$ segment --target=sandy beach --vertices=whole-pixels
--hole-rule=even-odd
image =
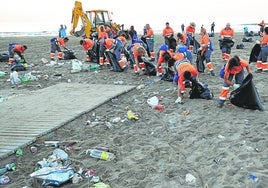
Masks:
[[[34,143],[23,149],[24,153],[22,156],[12,155],[0,161],[0,168],[10,163],[15,163],[18,169],[7,172],[11,182],[2,187],[11,188],[35,188],[42,187],[42,181],[30,177],[37,166],[37,162],[49,157],[55,148],[44,144],[44,140],[57,140],[61,141],[76,140],[77,142],[72,148],[66,150],[70,159],[72,167],[78,171],[81,167],[85,172],[91,170],[106,184],[113,188],[185,188],[189,187],[204,188],[250,188],[254,187],[265,188],[268,184],[268,127],[267,116],[268,100],[267,73],[255,73],[255,63],[250,64],[253,75],[253,81],[257,89],[265,110],[263,111],[245,109],[232,105],[228,100],[221,109],[216,106],[223,80],[219,76],[219,71],[224,62],[221,58],[217,34],[212,39],[214,46],[212,57],[215,69],[216,77],[210,76],[207,69],[205,73],[199,75],[200,81],[207,83],[214,94],[213,100],[184,98],[185,104],[175,104],[177,93],[172,82],[164,81],[155,76],[134,75],[132,68],[122,72],[113,72],[106,68],[97,72],[82,72],[71,74],[71,64],[64,60],[62,65],[55,65],[49,66],[41,61],[42,58],[49,59],[50,47],[50,37],[9,37],[1,38],[0,52],[6,52],[9,42],[18,42],[28,46],[25,56],[29,66],[28,70],[18,73],[23,74],[30,72],[38,77],[38,80],[20,84],[18,87],[12,88],[11,83],[7,81],[8,77],[0,78],[0,97],[13,96],[48,87],[61,82],[73,82],[89,84],[114,84],[120,81],[127,85],[138,85],[145,84],[144,88],[134,90],[111,100],[90,112],[68,123],[50,134],[41,137]],[[97,159],[85,154],[87,150],[99,145],[103,146],[116,156],[115,160],[107,161]],[[232,49],[232,55],[236,54],[247,61],[255,43],[244,42],[245,49],[235,49],[236,44],[242,43],[243,33],[236,33],[235,40],[235,45]],[[85,53],[79,43],[80,38],[71,36],[67,47],[73,50],[79,60],[84,61]],[[65,188],[84,187],[93,187],[93,183],[87,178],[83,176],[77,184],[69,181],[59,187]],[[147,99],[155,96],[161,99],[160,103],[166,107],[163,111],[155,110],[147,104]],[[126,114],[129,109],[138,115],[139,119],[135,121],[126,120]],[[158,35],[155,42],[155,51],[164,43],[162,36]],[[85,125],[86,120],[94,121],[97,117],[101,123],[94,127]],[[10,67],[4,62],[0,62],[0,71],[10,72]],[[37,148],[36,154],[30,151],[31,145]],[[104,122],[112,123],[112,128],[108,128]],[[118,121],[112,121],[119,117],[122,119]],[[200,41],[200,34],[195,37]],[[62,74],[60,79],[55,74]],[[254,41],[260,37],[253,36]],[[256,177],[253,181],[252,177]]]

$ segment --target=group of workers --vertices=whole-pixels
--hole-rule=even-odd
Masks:
[[[175,102],[180,104],[183,103],[183,96],[186,87],[190,86],[199,80],[199,73],[195,65],[193,65],[193,51],[195,36],[195,23],[191,22],[186,28],[185,32],[177,33],[177,39],[174,38],[174,31],[167,21],[162,33],[165,42],[159,48],[155,58],[154,43],[154,32],[148,23],[144,28],[144,32],[140,40],[133,26],[132,25],[128,33],[131,37],[130,45],[126,39],[126,33],[122,33],[114,38],[109,37],[104,25],[100,27],[100,32],[92,38],[85,38],[80,40],[81,48],[86,51],[86,61],[92,61],[97,62],[101,67],[105,63],[110,66],[110,59],[106,57],[104,52],[108,50],[113,53],[118,64],[123,68],[131,66],[136,74],[146,69],[143,59],[143,57],[147,57],[152,61],[156,60],[156,68],[157,76],[162,76],[164,72],[163,67],[164,63],[175,71],[174,81],[178,87],[178,97]],[[229,92],[229,87],[238,88],[244,79],[244,67],[248,74],[251,73],[248,62],[236,55],[231,56],[231,49],[233,45],[234,30],[230,26],[228,22],[225,27],[219,32],[220,41],[221,56],[225,63],[223,82],[218,102],[218,107],[221,108],[226,100]],[[197,50],[202,54],[207,67],[210,72],[211,76],[215,76],[214,68],[211,59],[211,55],[213,50],[211,40],[205,28],[202,27],[200,31],[201,38],[200,42],[200,46]],[[268,28],[262,25],[263,29],[260,42],[261,50],[256,64],[257,72],[268,71]],[[67,36],[59,36],[51,39],[51,49],[50,56],[51,60],[55,60],[55,52],[58,51],[58,59],[63,59],[62,48],[66,48],[66,44],[69,40]],[[23,54],[27,47],[26,45],[14,44],[9,47],[9,64],[17,60],[14,58],[16,54],[23,59]],[[129,62],[125,59],[127,54]],[[176,44],[174,49],[174,39]],[[180,47],[176,48],[178,43]]]

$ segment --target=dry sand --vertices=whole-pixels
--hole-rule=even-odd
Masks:
[[[220,53],[217,36],[212,38],[215,48],[212,58],[217,76],[213,77],[206,73],[200,75],[200,81],[206,82],[215,95],[214,100],[194,99],[186,98],[183,106],[174,103],[177,97],[172,82],[160,81],[156,76],[134,76],[131,69],[121,73],[112,72],[107,69],[102,70],[98,73],[90,72],[82,72],[70,75],[71,65],[67,63],[61,66],[47,66],[41,62],[41,58],[49,58],[50,45],[49,41],[50,37],[35,37],[1,38],[0,52],[5,52],[9,42],[19,42],[27,45],[26,58],[30,64],[35,64],[28,71],[39,71],[40,79],[35,82],[24,83],[15,88],[11,88],[11,84],[4,78],[0,79],[1,89],[0,93],[3,97],[25,93],[32,90],[41,89],[58,83],[67,81],[83,83],[99,83],[112,84],[116,81],[122,81],[126,84],[150,84],[143,89],[132,91],[108,102],[94,110],[69,123],[52,133],[38,139],[33,145],[37,146],[37,153],[33,154],[29,151],[30,146],[23,149],[23,156],[12,155],[0,161],[0,166],[14,162],[17,166],[17,171],[7,173],[11,180],[5,187],[11,188],[30,187],[41,187],[41,181],[37,181],[29,176],[34,170],[38,161],[51,155],[55,148],[44,146],[44,140],[75,140],[80,141],[73,146],[78,150],[71,150],[67,152],[74,168],[94,169],[96,175],[100,177],[103,182],[108,184],[113,188],[164,188],[205,187],[214,188],[222,187],[235,188],[268,187],[268,149],[267,102],[268,98],[267,79],[267,74],[254,74],[255,63],[250,64],[253,74],[253,80],[265,108],[263,112],[256,110],[250,110],[237,107],[227,102],[222,109],[217,109],[217,101],[222,83],[222,79],[218,75],[219,70],[224,62],[220,57]],[[107,146],[116,156],[116,161],[105,161],[96,159],[84,154],[83,152],[97,145]],[[78,38],[70,37],[68,47],[74,51],[79,60],[84,60],[85,53],[81,48]],[[162,97],[161,104],[165,105],[165,110],[161,111],[154,110],[146,103],[147,99],[154,96]],[[247,60],[254,43],[245,43],[245,49],[232,49],[232,54],[236,54]],[[128,108],[140,116],[137,121],[125,121],[114,123],[110,120],[119,117],[125,119]],[[66,188],[77,187],[89,187],[93,184],[84,179],[77,184],[69,182],[61,186]],[[92,120],[97,117],[103,122],[95,127],[85,126],[85,120]],[[162,36],[157,36],[155,50],[163,43]],[[192,182],[186,182],[186,174],[190,174],[197,179]],[[4,63],[0,63],[0,71],[9,71],[9,67]],[[251,173],[257,177],[259,181],[253,183],[249,177]],[[112,122],[113,129],[106,128],[104,121]],[[236,44],[241,43],[242,35],[236,34]],[[61,79],[53,76],[58,73],[63,75]],[[44,79],[43,75],[49,75],[49,80]],[[201,36],[197,36],[198,41]]]

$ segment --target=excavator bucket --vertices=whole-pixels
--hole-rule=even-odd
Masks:
[[[80,31],[76,31],[74,32],[74,36],[77,37],[85,36],[85,30],[83,26]]]

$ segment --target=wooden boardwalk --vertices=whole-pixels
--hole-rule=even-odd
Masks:
[[[14,153],[18,149],[26,146],[34,142],[39,137],[57,128],[106,102],[112,98],[129,91],[136,87],[132,86],[112,85],[100,85],[96,84],[92,85],[88,84],[66,83],[61,83],[56,85],[19,96],[10,99],[0,103],[0,159]]]

